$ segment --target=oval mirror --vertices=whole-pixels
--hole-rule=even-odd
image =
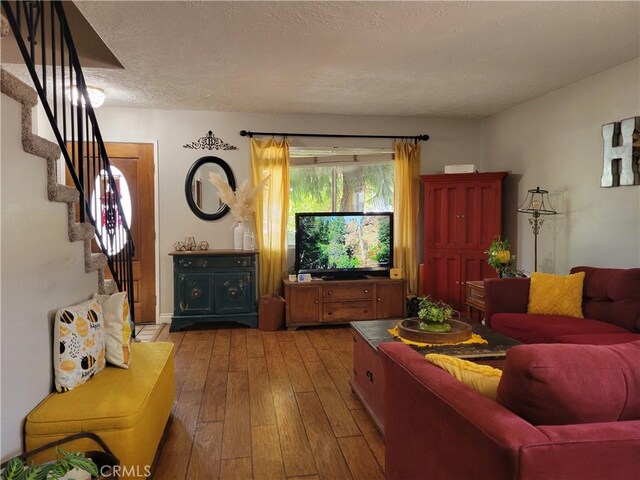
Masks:
[[[205,220],[217,220],[222,218],[228,213],[229,209],[227,205],[221,201],[218,195],[218,190],[209,180],[209,173],[217,173],[222,177],[226,177],[231,188],[235,191],[236,185],[234,176],[230,167],[225,161],[218,157],[210,156],[200,157],[190,168],[185,183],[185,193],[188,205],[194,214],[198,217]]]

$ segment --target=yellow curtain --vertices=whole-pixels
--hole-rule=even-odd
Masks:
[[[251,139],[251,159],[253,184],[256,185],[266,177],[271,175],[263,195],[257,197],[255,212],[256,240],[259,253],[258,257],[259,273],[259,289],[260,295],[279,294],[283,275],[286,269],[287,257],[286,228],[289,205],[289,142],[285,139],[278,141],[273,138],[263,141]]]
[[[417,269],[416,227],[418,222],[419,198],[420,147],[419,143],[403,142],[394,142],[394,151],[395,155],[394,166],[394,261],[395,267],[404,269],[408,290],[412,294],[417,292]]]

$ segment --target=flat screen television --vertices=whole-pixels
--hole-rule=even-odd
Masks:
[[[387,275],[393,264],[393,216],[392,212],[376,213],[348,212],[335,212],[331,213],[296,213],[296,229],[295,268],[298,273],[309,273],[313,276],[328,279],[360,278],[369,275]]]

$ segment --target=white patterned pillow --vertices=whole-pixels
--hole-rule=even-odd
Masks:
[[[128,369],[130,361],[132,327],[128,300],[126,291],[109,295],[94,295],[94,299],[98,301],[102,308],[105,330],[106,360],[110,363],[118,367]]]
[[[104,329],[101,306],[94,299],[83,303],[58,310],[55,317],[54,328],[54,350],[53,355],[56,391],[61,392],[66,392],[86,382],[105,367],[105,348]]]

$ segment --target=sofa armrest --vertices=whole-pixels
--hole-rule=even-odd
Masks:
[[[530,282],[530,278],[496,278],[494,279],[484,279],[485,318],[488,326],[491,326],[491,318],[494,313],[527,313]]]
[[[540,426],[539,430],[549,438],[548,443],[524,446],[522,450],[520,467],[525,479],[539,479],[560,478],[568,480],[593,480],[607,478],[637,478],[640,468],[640,420],[604,423],[552,426]]]
[[[444,371],[425,360],[423,356],[401,343],[390,342],[379,345],[379,354],[383,364],[385,381],[384,399],[385,405],[385,478],[394,479],[424,478],[428,471],[429,478],[445,479],[510,479],[518,477],[519,451],[521,445],[544,442],[548,440],[539,430],[496,402],[475,392]]]

